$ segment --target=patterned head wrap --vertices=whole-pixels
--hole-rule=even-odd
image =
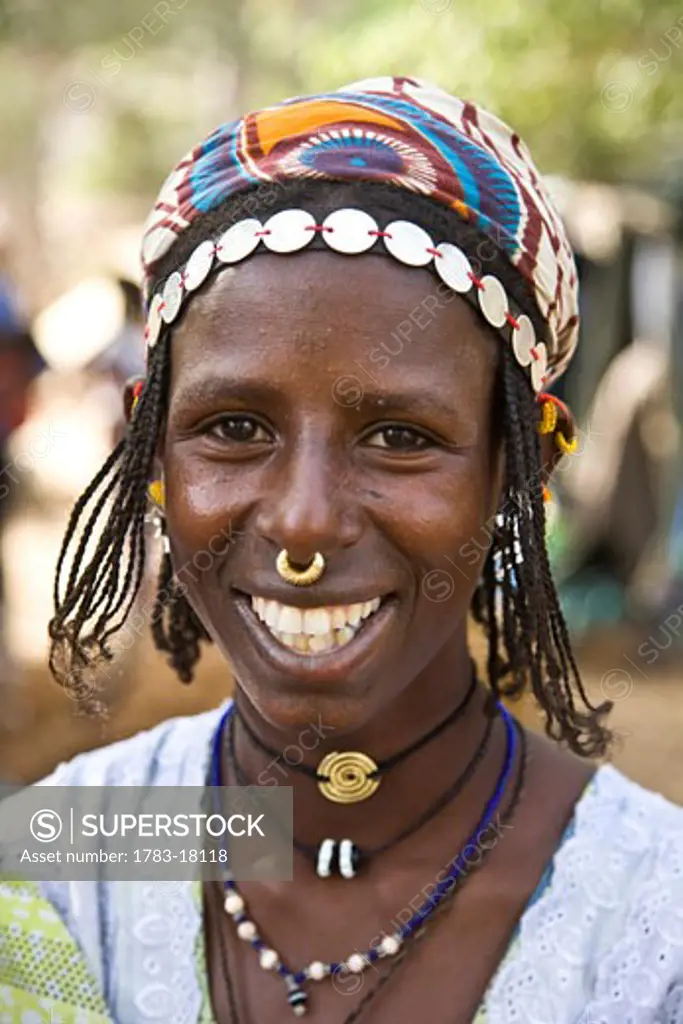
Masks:
[[[493,115],[418,79],[383,77],[350,84],[335,92],[288,100],[222,125],[185,156],[167,178],[144,229],[142,259],[147,288],[156,263],[189,226],[230,197],[261,183],[305,178],[344,181],[385,182],[438,201],[493,239],[529,286],[549,330],[548,377],[557,377],[572,356],[578,333],[577,274],[570,245],[548,191],[519,136]]]

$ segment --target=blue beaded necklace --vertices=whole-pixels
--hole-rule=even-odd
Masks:
[[[336,974],[361,974],[366,967],[380,959],[396,955],[405,941],[424,925],[445,897],[452,893],[459,876],[466,877],[468,864],[464,854],[470,847],[476,846],[478,836],[489,828],[501,804],[512,773],[519,740],[514,721],[502,704],[497,704],[498,710],[506,727],[506,755],[495,788],[479,822],[464,845],[461,852],[451,863],[447,873],[430,896],[405,924],[394,933],[383,937],[379,944],[361,953],[355,953],[343,961],[327,963],[314,961],[302,970],[295,971],[271,948],[260,938],[255,923],[247,916],[245,903],[238,891],[235,881],[226,866],[223,883],[225,896],[224,907],[236,926],[238,937],[248,942],[259,956],[261,967],[280,976],[286,986],[288,1003],[296,1016],[303,1016],[307,1009],[308,994],[302,986],[310,981],[319,981]],[[234,706],[232,702],[221,718],[212,741],[210,781],[212,787],[221,787],[221,754],[225,730],[233,713]]]

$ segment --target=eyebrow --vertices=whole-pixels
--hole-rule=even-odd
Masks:
[[[265,404],[281,400],[282,394],[279,389],[268,384],[254,381],[237,381],[224,378],[211,377],[181,383],[176,393],[176,401],[201,404],[210,404],[228,400],[239,400],[245,404]],[[452,417],[457,411],[455,404],[439,398],[437,394],[424,388],[412,388],[408,390],[389,392],[366,388],[362,378],[356,374],[349,374],[360,382],[363,389],[362,400],[351,408],[357,408],[362,404],[368,405],[378,412],[401,411],[408,413]]]
[[[267,402],[278,398],[279,394],[278,390],[272,386],[254,381],[239,381],[226,378],[213,377],[181,381],[176,391],[176,400],[191,403],[211,403],[229,399],[241,399],[246,401]]]
[[[453,403],[447,403],[439,399],[438,395],[425,389],[415,389],[398,392],[387,392],[371,391],[364,388],[362,401],[376,408],[380,411],[386,409],[437,414],[447,416],[452,416],[456,410]]]

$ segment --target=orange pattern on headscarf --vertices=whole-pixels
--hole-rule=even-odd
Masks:
[[[405,124],[399,120],[389,117],[376,109],[370,110],[360,105],[343,102],[338,103],[327,100],[312,100],[264,110],[252,115],[252,123],[256,128],[258,135],[258,143],[264,155],[268,155],[274,146],[283,139],[295,137],[300,134],[312,133],[320,129],[328,129],[332,125],[345,121],[368,124],[373,126],[382,125],[396,131],[405,132]]]

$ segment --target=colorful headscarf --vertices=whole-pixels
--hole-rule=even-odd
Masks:
[[[290,99],[221,126],[185,156],[167,178],[145,227],[142,250],[144,274],[148,283],[155,264],[190,225],[230,197],[261,183],[305,178],[344,181],[385,182],[434,199],[472,223],[506,252],[512,264],[530,286],[538,307],[549,328],[549,371],[555,378],[569,361],[576,344],[578,329],[577,274],[570,245],[548,191],[519,136],[496,117],[469,102],[463,102],[436,87],[409,77],[383,77],[350,84],[333,93]]]

